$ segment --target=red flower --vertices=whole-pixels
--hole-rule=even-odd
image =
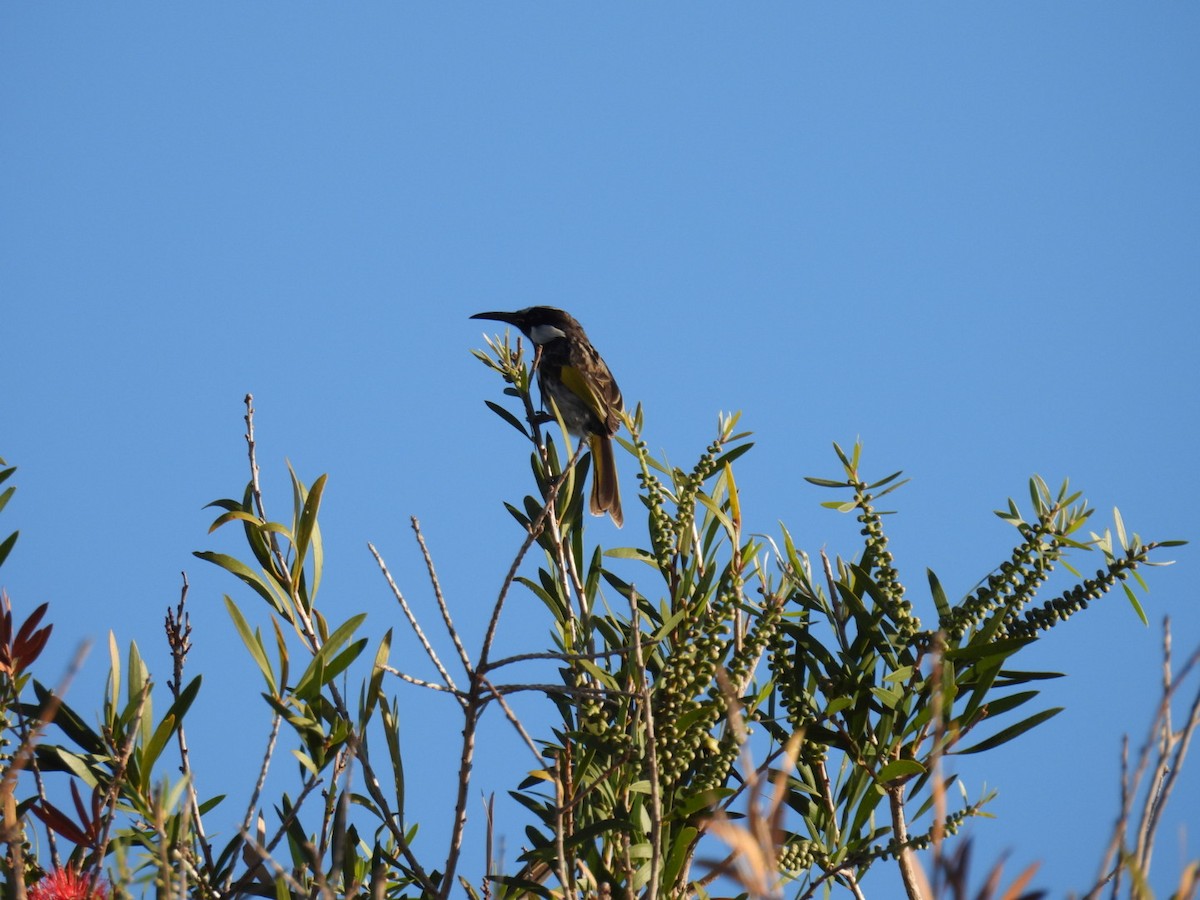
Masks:
[[[57,869],[44,877],[28,891],[28,900],[107,900],[108,885],[103,879],[84,876],[72,870]]]

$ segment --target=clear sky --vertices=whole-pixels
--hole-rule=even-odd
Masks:
[[[99,643],[69,699],[81,711],[100,707],[107,629],[138,643],[164,683],[170,671],[160,621],[188,572],[195,634],[194,670],[208,677],[191,725],[205,794],[247,791],[268,721],[256,678],[219,601],[238,584],[190,555],[196,549],[237,549],[230,536],[207,536],[209,500],[240,494],[246,478],[241,397],[255,393],[260,456],[275,518],[288,510],[285,458],[309,481],[326,472],[327,601],[347,614],[366,609],[372,635],[401,622],[365,546],[374,541],[415,603],[433,612],[407,519],[418,515],[464,626],[490,601],[520,536],[501,505],[527,491],[527,448],[483,405],[500,387],[468,353],[482,342],[475,311],[552,304],[574,312],[609,362],[628,401],[645,404],[648,442],[688,465],[713,435],[718,411],[740,409],[759,444],[740,466],[744,510],[751,527],[772,534],[783,519],[802,548],[855,553],[852,524],[817,505],[829,497],[800,476],[837,474],[829,443],[864,441],[867,472],[910,474],[890,523],[899,571],[927,616],[926,565],[958,596],[1005,556],[1016,533],[991,515],[1035,473],[1082,487],[1105,525],[1115,504],[1144,538],[1197,538],[1200,353],[1200,7],[1193,3],[817,4],[125,3],[0,5],[0,455],[20,468],[0,530],[23,532],[0,576],[19,614],[48,599],[56,629],[49,660],[62,662],[85,636]],[[1068,709],[968,775],[968,787],[998,786],[997,819],[974,824],[981,860],[1012,849],[1011,870],[1041,859],[1039,883],[1057,894],[1088,887],[1116,808],[1119,737],[1128,730],[1140,744],[1156,696],[1161,617],[1171,614],[1180,655],[1200,641],[1196,544],[1174,551],[1176,567],[1149,571],[1148,629],[1113,595],[1027,653],[1022,666],[1070,673],[1045,688],[1043,705]],[[414,815],[438,841],[449,823],[438,745],[457,736],[449,708],[402,689]],[[1159,889],[1200,851],[1196,760],[1161,835]],[[621,456],[627,527],[596,520],[589,534],[605,544],[643,541],[630,458]],[[530,598],[504,639],[527,650],[543,645],[542,607]],[[526,757],[480,769],[479,789],[505,791]]]

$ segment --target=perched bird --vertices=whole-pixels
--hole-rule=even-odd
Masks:
[[[569,431],[576,436],[587,439],[593,456],[594,472],[589,508],[593,515],[609,514],[619,528],[623,522],[611,437],[619,429],[622,395],[607,365],[592,345],[578,322],[563,310],[545,306],[534,306],[514,312],[483,312],[470,318],[501,321],[517,327],[538,349],[535,361],[544,407],[555,407]]]

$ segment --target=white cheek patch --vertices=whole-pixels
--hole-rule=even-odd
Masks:
[[[530,339],[537,345],[543,345],[548,343],[557,338],[561,338],[566,337],[565,333],[560,329],[552,325],[542,324],[531,326],[529,334]]]

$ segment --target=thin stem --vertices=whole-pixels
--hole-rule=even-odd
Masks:
[[[909,900],[923,900],[924,895],[919,884],[923,880],[919,874],[914,851],[907,845],[909,838],[904,812],[904,785],[896,784],[887,789],[893,827],[893,835],[897,850],[896,858]]]
[[[502,691],[498,689],[481,675],[481,682],[489,689],[490,697],[495,699],[538,763],[540,766],[544,761],[535,743],[522,724],[514,711],[504,698]]]
[[[569,472],[568,468],[551,483],[547,495],[547,500],[541,512],[531,525],[504,579],[490,619],[476,667],[476,672],[486,670],[489,665],[490,652],[498,626],[500,616],[510,590],[520,566],[548,519],[552,519],[551,512],[554,501]]]
[[[266,747],[260,767],[258,776],[244,815],[239,834],[248,834],[255,816],[258,812],[258,802],[264,787],[281,725],[281,716],[276,712],[272,717],[271,726]],[[232,887],[234,874],[232,869],[227,877],[224,888],[227,893]]]
[[[427,681],[408,674],[388,664],[384,664],[379,668],[410,684],[438,692],[449,693],[461,701],[467,697],[466,692],[447,687],[442,684]]]
[[[479,694],[482,679],[475,675],[464,707],[464,721],[456,797],[450,842],[441,889],[437,895],[442,898],[448,898],[453,887],[458,860],[460,856],[467,816],[467,805],[468,789],[472,770],[477,728],[483,709]]]
[[[187,655],[191,648],[191,632],[190,617],[185,608],[189,587],[187,577],[184,571],[179,602],[174,612],[168,607],[165,626],[173,664],[173,678],[168,684],[175,702],[179,700],[183,685],[184,668]],[[195,829],[208,871],[213,871],[214,865],[211,846],[204,831],[194,773],[190,763],[190,756],[182,720],[175,729],[180,758],[180,771],[187,780],[188,801]]]
[[[410,606],[392,577],[383,559],[373,544],[368,542],[368,547],[401,608],[415,635],[442,678],[446,688],[459,696],[463,696],[456,686],[452,677],[441,661],[433,646],[426,636]]]
[[[650,784],[650,801],[648,810],[650,822],[651,867],[647,900],[657,900],[662,859],[662,802],[654,718],[649,677],[642,651],[640,610],[636,588],[630,585],[631,629],[635,668],[638,678],[639,701],[642,708],[646,734],[645,741],[646,763]]]
[[[112,828],[116,817],[117,803],[122,792],[122,785],[125,781],[129,760],[136,746],[152,684],[148,679],[143,685],[139,695],[137,709],[131,720],[128,733],[122,746],[116,749],[116,764],[105,800],[107,811],[101,834],[95,846],[95,857],[98,872],[100,863],[107,854]]]
[[[245,437],[251,474],[251,494],[260,520],[264,523],[268,522],[260,481],[260,472],[256,457],[256,444],[254,434],[254,411],[252,394],[248,393],[244,397],[246,432]],[[277,573],[286,586],[290,597],[294,592],[291,584],[290,569],[279,546],[277,534],[273,529],[267,529],[267,539],[276,563]]]
[[[448,609],[432,558],[420,529],[420,525],[416,516],[411,516],[410,522],[425,562],[430,581],[434,591],[435,599],[450,637],[459,655],[461,663],[467,672],[471,672],[471,664],[470,659],[455,627]]]

